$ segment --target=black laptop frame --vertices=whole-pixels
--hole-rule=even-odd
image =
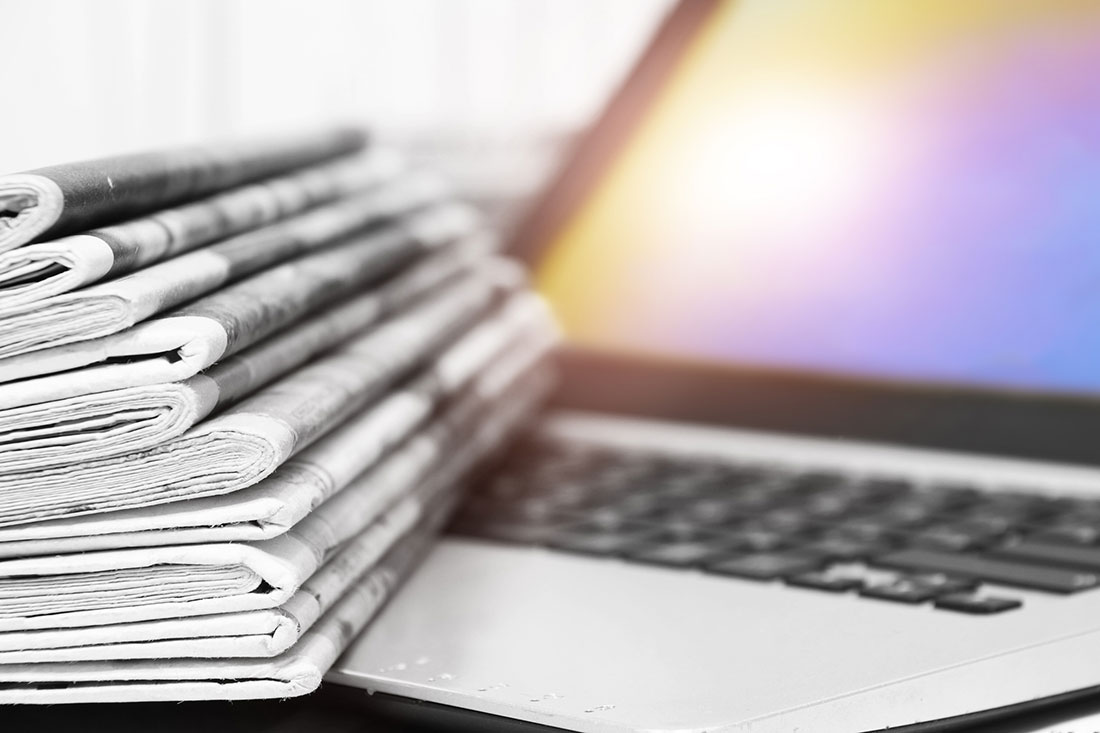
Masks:
[[[839,438],[858,439],[1100,466],[1100,401],[1094,396],[1013,392],[846,378],[818,374],[746,368],[626,355],[569,347],[562,353],[564,384],[555,403],[561,407]],[[515,232],[510,250],[535,269],[558,232],[590,193],[603,172],[628,141],[636,125],[704,23],[721,5],[723,0],[682,0],[661,24],[650,45],[594,126],[585,133]]]

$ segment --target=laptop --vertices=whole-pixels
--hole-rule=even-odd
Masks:
[[[635,69],[521,228],[513,246],[559,314],[567,338],[560,395],[544,420],[491,477],[476,483],[454,526],[396,598],[335,666],[329,681],[423,704],[579,731],[941,731],[1100,687],[1100,83],[1100,6],[1059,0],[687,0],[670,12]]]

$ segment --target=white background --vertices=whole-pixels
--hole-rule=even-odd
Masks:
[[[123,151],[344,120],[365,123],[389,139],[515,139],[571,131],[589,120],[623,74],[669,4],[668,0],[0,0],[0,173]]]

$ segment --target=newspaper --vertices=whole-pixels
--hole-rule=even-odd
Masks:
[[[50,239],[115,222],[247,183],[356,152],[363,148],[367,140],[361,131],[350,129],[336,129],[318,133],[125,155],[43,168],[23,173],[0,176],[0,251],[9,250],[37,240]]]
[[[396,176],[402,169],[400,159],[390,151],[371,150],[363,156],[312,167],[286,176],[251,184],[176,208],[164,210],[121,224],[18,248],[0,254],[0,311],[68,292],[101,280],[118,277],[215,241],[263,226],[323,203],[331,202]]]
[[[534,294],[524,293],[513,296],[497,317],[489,318],[435,362],[436,369],[417,375],[280,466],[272,475],[248,488],[226,495],[127,510],[0,528],[0,558],[186,543],[266,539],[282,534],[319,504],[417,429],[441,403],[463,390],[485,358],[477,355],[498,349],[501,342],[519,340],[515,350],[517,360],[545,354],[558,338],[546,305]]]
[[[408,484],[405,496],[341,547],[282,604],[269,609],[94,626],[0,633],[0,664],[76,661],[84,660],[227,657],[271,657],[288,649],[334,602],[356,586],[369,596],[359,601],[369,604],[380,599],[406,574],[413,560],[450,512],[451,499],[458,497],[451,487],[511,435],[530,414],[547,387],[547,374],[530,369],[500,382],[493,389],[506,388],[503,392],[472,411],[456,405],[437,418],[432,430],[439,430],[443,423],[451,421],[451,430],[422,482]],[[408,512],[410,503],[420,519],[392,548],[388,547],[397,536],[387,531],[392,519]]]
[[[490,250],[494,240],[484,235],[467,234],[471,222],[447,217],[448,207],[424,211],[392,225],[260,273],[168,313],[117,334],[0,361],[0,372],[23,377],[0,385],[0,410],[127,387],[137,387],[186,379],[215,363],[283,329],[311,312],[363,290],[383,276],[423,254],[460,241],[455,257],[467,258]],[[417,224],[435,223],[430,237]],[[22,374],[30,369],[48,373],[35,376]]]
[[[285,602],[337,551],[370,526],[377,537],[393,539],[405,533],[418,520],[423,501],[401,502],[417,486],[438,471],[439,465],[460,455],[487,409],[505,409],[507,389],[532,371],[529,359],[525,369],[517,373],[511,364],[488,368],[475,389],[442,413],[441,417],[316,508],[284,534],[270,540],[179,545],[14,559],[0,562],[0,631],[22,631],[93,626],[271,608]],[[347,575],[348,566],[342,566],[340,572],[353,579],[363,570]]]
[[[385,572],[387,559],[393,568],[382,589],[365,579],[350,586],[289,649],[271,658],[149,659],[1,665],[0,670],[0,703],[32,703],[39,704],[93,702],[158,701],[213,699],[281,698],[309,693],[319,686],[324,674],[379,610],[393,586],[409,571],[416,557],[388,556],[379,570]],[[458,489],[456,483],[465,471],[444,468],[432,481],[388,514],[396,514],[408,505],[417,518],[383,545],[392,547],[402,536],[415,543],[445,517],[447,505],[453,502]],[[514,419],[487,434],[480,431],[473,442],[499,443],[521,420]],[[483,450],[460,450],[455,460],[468,470]],[[333,573],[328,589],[335,598],[341,583]],[[518,401],[529,410],[534,401],[520,396]],[[521,418],[525,413],[519,409],[511,412]],[[414,544],[409,554],[422,550]]]
[[[172,440],[149,450],[118,457],[5,476],[0,497],[0,527],[228,493],[257,483],[291,456],[377,398],[400,377],[418,365],[447,340],[477,318],[503,290],[517,285],[513,270],[488,268],[478,276],[467,277],[440,289],[436,296],[411,308],[395,319],[331,352]]]
[[[157,314],[282,261],[329,245],[380,220],[420,207],[439,197],[442,192],[437,179],[411,174],[335,202],[148,267],[117,279],[8,310],[0,316],[0,359],[115,333]],[[0,381],[40,373],[34,366],[40,354],[21,360],[14,369],[22,375],[14,377],[6,367]]]
[[[0,665],[28,663],[153,659],[271,657],[286,651],[345,593],[354,589],[360,602],[370,607],[379,606],[408,571],[415,556],[426,547],[431,535],[419,524],[381,558],[377,559],[383,544],[378,542],[375,528],[368,529],[353,540],[309,579],[285,603],[272,609],[69,629],[0,634],[0,645],[15,647],[10,651],[0,650]],[[353,567],[363,566],[363,572],[354,581],[348,576]],[[53,644],[48,648],[26,648],[25,644]]]
[[[133,386],[0,410],[0,475],[99,459],[145,450],[178,436],[210,414],[238,400],[414,302],[419,297],[475,266],[477,249],[445,250],[407,268],[382,286],[339,303],[272,336],[232,357],[206,350],[207,359],[162,363],[166,369],[179,372],[183,380],[167,383]],[[96,372],[133,371],[140,361],[72,372],[64,376],[73,387],[96,390]],[[355,260],[340,248],[318,258],[332,260],[333,275],[340,276]],[[291,301],[283,291],[269,288],[258,297]],[[276,313],[280,322],[299,315],[297,307]],[[336,289],[327,288],[328,281],[321,279],[313,289],[330,296]],[[260,328],[247,330],[258,336],[274,324],[266,323]],[[245,339],[238,339],[234,347],[248,346]],[[383,251],[372,247],[364,250],[369,255]],[[193,329],[202,336],[215,329]],[[189,353],[202,353],[198,348],[188,348]],[[154,327],[158,319],[142,325]],[[217,364],[199,373],[214,360]]]
[[[433,482],[426,490],[395,508],[394,514],[406,507],[418,520],[381,545],[393,547],[402,536],[414,544],[394,548],[407,554],[388,556],[375,574],[354,583],[286,651],[271,658],[139,659],[72,661],[62,663],[0,665],[0,703],[37,703],[104,702],[198,700],[221,700],[295,697],[316,690],[327,671],[379,610],[394,587],[408,573],[423,545],[416,542],[439,523],[446,512],[431,512],[426,502],[453,503],[456,478],[462,478],[459,471],[446,471],[447,482]],[[339,591],[339,583],[333,581],[329,590]],[[370,582],[382,574],[381,582]]]

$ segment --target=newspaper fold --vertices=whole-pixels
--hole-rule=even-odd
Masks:
[[[345,422],[281,465],[274,473],[253,486],[225,495],[134,509],[0,528],[0,558],[30,556],[158,545],[265,539],[284,533],[307,513],[372,465],[382,455],[413,433],[441,403],[463,390],[485,358],[476,354],[500,350],[502,340],[521,340],[514,350],[518,355],[546,353],[558,337],[546,303],[530,292],[513,295],[497,316],[478,325],[463,341],[463,349],[437,361],[437,368],[414,377],[359,414]]]
[[[57,237],[135,216],[246,183],[356,152],[364,147],[366,139],[361,130],[335,129],[327,132],[124,155],[48,167],[22,173],[0,176],[0,252],[38,240]]]
[[[338,199],[397,175],[401,169],[400,159],[390,151],[372,151],[360,157],[315,166],[293,174],[240,187],[191,204],[165,210],[120,224],[0,253],[0,311],[58,295],[101,280],[114,278],[224,238],[263,226],[312,207]]]
[[[271,658],[159,659],[0,665],[0,703],[53,704],[57,703],[279,698],[305,694],[314,690],[339,656],[375,615],[395,587],[408,574],[426,543],[426,538],[442,520],[458,492],[454,474],[446,470],[422,493],[439,508],[434,511],[421,505],[418,520],[402,534],[409,544],[397,545],[378,568],[349,587],[307,631],[291,647]],[[506,433],[519,425],[518,419],[489,436],[498,445]],[[528,411],[535,401],[520,398]],[[338,583],[332,583],[333,598],[339,590]]]
[[[382,558],[378,557],[385,548],[387,520],[384,516],[377,524],[359,535],[311,577],[283,604],[271,609],[82,628],[0,634],[0,641],[18,645],[22,639],[30,639],[30,643],[52,643],[58,646],[43,649],[27,648],[0,652],[0,665],[31,663],[155,659],[271,657],[286,651],[339,599],[352,591],[369,608],[381,605],[399,580],[407,574],[416,555],[426,548],[431,534],[420,524],[395,544]],[[360,575],[352,580],[348,574],[360,569]],[[401,507],[389,510],[395,514],[405,510]]]
[[[461,452],[461,446],[477,429],[480,415],[501,401],[509,386],[531,370],[541,354],[526,352],[520,362],[514,359],[486,368],[484,357],[477,366],[484,372],[471,390],[441,417],[323,503],[283,535],[259,542],[194,544],[17,559],[0,562],[0,630],[20,631],[102,625],[268,608],[282,604],[340,548],[384,516],[379,532],[392,539],[405,533],[419,517],[420,503],[399,503],[413,487],[428,479],[441,462]]]
[[[273,656],[285,650],[344,594],[358,584],[376,598],[405,575],[411,553],[426,543],[440,522],[449,514],[450,488],[519,427],[548,388],[548,374],[529,362],[521,372],[507,375],[492,385],[480,383],[490,391],[481,394],[477,405],[469,395],[436,418],[424,435],[436,434],[440,439],[435,459],[423,469],[405,475],[408,482],[395,501],[361,531],[337,549],[284,603],[268,609],[96,626],[0,633],[0,664],[85,660]],[[417,514],[418,522],[403,533],[391,531],[409,513]],[[379,466],[374,473],[385,472],[385,466]]]
[[[0,416],[6,409],[129,387],[138,387],[187,379],[215,363],[281,330],[312,312],[365,289],[385,275],[418,256],[462,239],[459,258],[489,251],[493,243],[490,237],[466,235],[471,222],[449,219],[447,208],[427,210],[380,230],[262,272],[180,308],[116,334],[0,362],[0,371],[28,366],[54,372],[0,384]],[[417,225],[435,222],[432,232]]]
[[[409,174],[360,193],[194,251],[110,281],[15,308],[0,315],[0,373],[0,381],[18,379],[58,368],[52,355],[35,354],[20,360],[5,358],[116,333],[150,317],[285,260],[328,246],[381,220],[426,205],[442,193],[437,179]]]
[[[473,267],[475,250],[461,248],[443,251],[411,266],[378,288],[338,304],[283,330],[233,356],[225,357],[267,332],[297,318],[310,302],[276,288],[260,288],[246,315],[264,316],[264,324],[234,330],[242,337],[223,351],[194,345],[198,338],[180,339],[189,358],[174,361],[158,360],[154,364],[179,375],[182,381],[145,385],[145,379],[131,379],[133,386],[0,410],[0,475],[101,459],[148,449],[178,436],[215,411],[225,407],[354,336],[433,289]],[[291,271],[290,285],[312,282],[313,300],[339,296],[344,290],[360,290],[360,281],[388,255],[385,246],[373,246],[373,241],[349,251],[343,247],[283,268]],[[105,372],[133,372],[145,365],[139,361],[78,371],[65,375],[75,388],[97,389]],[[148,329],[163,325],[185,337],[190,323],[181,321],[203,316],[180,316],[180,326],[157,318],[138,327]],[[217,333],[216,345],[226,344],[228,330],[190,327],[199,337]],[[263,300],[282,301],[282,309],[254,307]],[[218,313],[212,302],[197,309],[207,313]],[[149,368],[142,376],[164,376]],[[355,261],[358,254],[365,255],[362,266]]]
[[[270,474],[284,461],[379,396],[399,377],[417,366],[449,338],[476,318],[505,287],[515,288],[519,275],[498,263],[474,277],[464,278],[443,288],[432,299],[416,305],[398,317],[283,378],[176,439],[146,451],[75,465],[13,474],[5,478],[0,497],[0,527],[68,516],[76,516],[228,493],[250,486]]]

